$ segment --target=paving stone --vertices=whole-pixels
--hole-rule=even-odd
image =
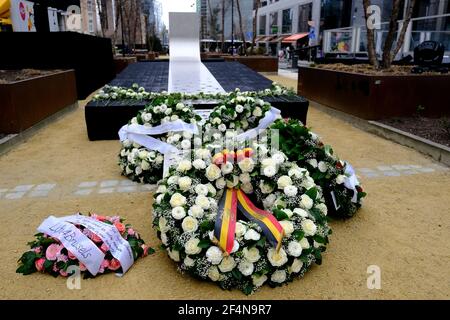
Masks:
[[[96,181],[85,181],[87,182],[83,182],[78,185],[79,188],[90,188],[94,187],[99,183]]]
[[[115,188],[113,187],[109,188],[103,188],[98,191],[99,194],[106,194],[113,193],[115,192]]]
[[[117,191],[121,193],[136,192],[137,190],[137,186],[126,186],[122,187],[118,187],[117,190]]]
[[[379,166],[376,168],[380,171],[392,171],[392,167],[388,166]]]
[[[108,181],[103,181],[100,183],[100,187],[102,188],[111,187],[117,186],[119,183],[119,181],[115,180],[106,180]]]
[[[34,198],[38,198],[47,197],[49,193],[49,190],[34,190],[30,192],[28,196]]]
[[[383,174],[385,176],[391,176],[389,177],[396,176],[402,176],[400,175],[402,174],[397,171],[384,171]]]
[[[392,165],[393,168],[397,170],[409,170],[410,168],[410,166],[406,165]]]
[[[93,189],[82,189],[80,190],[76,190],[78,191],[74,192],[75,195],[84,196],[90,195],[93,191]]]
[[[48,183],[44,184],[40,184],[35,187],[34,190],[41,191],[48,191],[53,189],[56,185],[57,184],[53,184]]]
[[[26,194],[26,191],[21,191],[23,192],[19,192],[9,193],[4,196],[5,199],[13,200],[20,199]]]
[[[11,191],[24,192],[28,191],[32,189],[34,185],[20,185],[18,186],[17,186]]]

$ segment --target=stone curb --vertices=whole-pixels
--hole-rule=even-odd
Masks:
[[[435,160],[450,167],[450,148],[448,147],[423,138],[376,121],[368,121],[319,104],[312,101],[310,107],[315,108],[321,111],[353,125],[353,126],[365,131],[395,142],[402,145],[412,148],[419,152],[432,157]]]
[[[78,102],[73,103],[75,104],[70,105],[59,111],[20,133],[16,134],[10,134],[1,139],[0,140],[0,156],[4,155],[10,151],[15,147],[20,144],[26,141],[42,129],[54,122],[58,120],[68,114],[74,111],[78,108]]]

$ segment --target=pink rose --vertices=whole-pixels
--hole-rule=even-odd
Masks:
[[[113,271],[115,271],[121,267],[121,265],[119,261],[117,259],[113,258],[110,262],[109,265],[109,269]]]
[[[63,247],[62,245],[52,244],[47,248],[46,253],[46,257],[47,259],[52,261],[56,260],[58,254],[59,254]]]
[[[79,262],[79,267],[81,272],[88,270],[87,269],[85,265],[83,263]]]
[[[100,248],[102,251],[102,252],[106,253],[109,249],[108,245],[107,245],[104,243],[103,243]]]
[[[59,272],[59,270],[56,264],[56,262],[53,266],[52,270],[55,272]]]
[[[64,277],[67,277],[68,275],[69,274],[65,271],[61,269],[60,271],[60,275]]]
[[[107,217],[105,216],[97,215],[96,218],[97,220],[102,222],[107,220]]]
[[[59,253],[61,254],[57,254],[57,262],[63,261],[61,262],[66,262],[68,261],[68,257],[66,255]]]
[[[95,243],[99,243],[102,242],[101,238],[95,234],[93,233],[92,232],[90,237]]]
[[[42,249],[42,247],[37,247],[33,249],[34,252],[38,254],[41,253]]]
[[[76,256],[69,251],[68,252],[68,258],[72,260],[78,259],[76,257]]]
[[[114,225],[121,234],[126,230],[125,225],[119,222],[115,222],[117,223],[114,223]]]
[[[135,233],[134,229],[130,228],[127,230],[128,235],[133,236],[135,235]]]
[[[37,271],[42,272],[44,271],[44,264],[46,260],[45,258],[41,258],[35,261],[35,266],[37,270]]]

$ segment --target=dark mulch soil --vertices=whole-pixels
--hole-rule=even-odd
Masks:
[[[21,70],[0,70],[0,84],[5,84],[17,81],[25,80],[37,77],[39,76],[52,74],[58,71],[59,70],[45,70],[27,69],[23,69]]]
[[[345,72],[354,73],[358,73],[370,75],[375,75],[380,76],[384,75],[389,76],[398,75],[396,76],[411,75],[421,76],[430,75],[441,75],[441,73],[435,72],[427,72],[420,74],[412,74],[411,71],[413,67],[411,66],[406,66],[392,65],[390,69],[376,70],[373,66],[366,64],[347,65],[340,63],[334,64],[317,64],[316,67],[322,69]]]
[[[420,117],[410,117],[408,118],[397,118],[382,120],[380,122],[391,126],[401,130],[430,140],[437,143],[450,147],[450,118],[445,118],[435,119]]]

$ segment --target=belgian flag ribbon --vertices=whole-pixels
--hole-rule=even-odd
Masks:
[[[246,195],[243,191],[234,189],[227,189],[219,204],[218,213],[215,225],[214,235],[221,249],[226,253],[230,254],[233,248],[234,243],[237,215],[237,208],[250,221],[257,223],[261,228],[268,241],[278,250],[281,246],[282,240],[284,235],[284,231],[282,227],[275,217],[270,212],[262,210],[256,207]]]

